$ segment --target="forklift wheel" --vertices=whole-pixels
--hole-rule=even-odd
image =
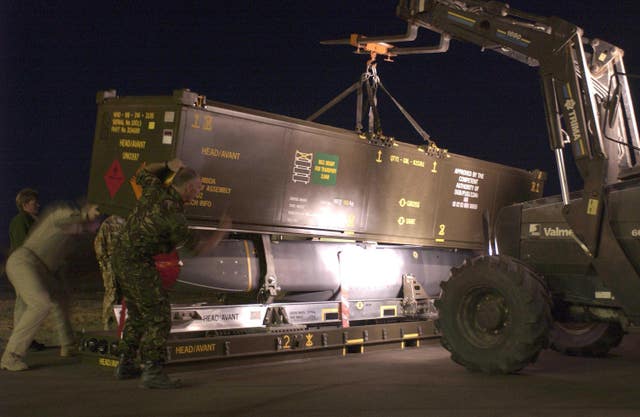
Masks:
[[[441,283],[443,292],[436,304],[439,310],[438,326],[442,334],[441,343],[451,354],[451,359],[470,370],[496,374],[515,373],[536,360],[540,351],[547,346],[551,320],[549,295],[543,282],[525,264],[506,256],[482,256],[465,263],[462,267],[453,269],[449,280]]]
[[[554,322],[551,331],[550,339],[551,341],[551,348],[562,353],[573,356],[581,356],[600,357],[604,356],[613,348],[620,344],[625,333],[619,323],[592,322],[588,323],[560,322]]]

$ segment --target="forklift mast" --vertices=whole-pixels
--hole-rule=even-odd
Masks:
[[[407,32],[402,35],[368,37],[352,33],[349,39],[324,42],[328,44],[351,44],[360,52],[375,50],[389,59],[403,55],[447,52],[451,40],[468,42],[538,68],[540,75],[550,146],[555,155],[561,191],[562,215],[572,230],[572,237],[587,256],[596,272],[617,295],[617,299],[630,316],[640,321],[640,309],[637,305],[637,297],[640,293],[640,275],[618,241],[611,225],[614,214],[609,206],[608,193],[612,185],[640,176],[640,143],[637,124],[623,59],[623,50],[602,40],[585,38],[581,28],[555,16],[543,17],[513,9],[507,4],[495,1],[467,0],[400,0],[396,10],[398,16],[407,22]],[[565,167],[565,147],[570,149],[583,182],[581,194],[571,194]],[[415,41],[420,27],[440,34],[440,43],[434,46],[398,47],[396,43]]]
[[[406,35],[371,37],[353,34],[347,42],[361,50],[371,50],[372,45],[384,45],[386,54],[389,58],[402,55],[446,52],[452,39],[477,44],[484,50],[492,50],[539,69],[548,129],[550,146],[555,154],[564,206],[563,213],[582,249],[591,257],[597,257],[605,202],[603,198],[605,187],[638,172],[637,163],[640,159],[640,144],[636,120],[626,75],[621,49],[602,40],[584,38],[582,28],[557,17],[542,17],[513,9],[507,4],[494,1],[465,0],[400,0],[396,11],[398,16],[408,22]],[[584,183],[582,198],[571,200],[565,165],[564,151],[567,146],[571,148],[576,165]],[[425,28],[441,34],[440,45],[423,47],[397,47],[395,43],[415,40],[419,28]],[[346,43],[346,41],[330,41],[326,43]]]

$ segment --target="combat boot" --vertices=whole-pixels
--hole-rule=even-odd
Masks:
[[[139,386],[143,388],[154,389],[170,389],[179,388],[181,385],[181,381],[170,379],[168,375],[163,370],[161,362],[155,361],[146,361],[142,375],[141,382]]]
[[[121,380],[137,378],[141,375],[142,371],[140,366],[136,365],[134,360],[124,354],[120,354],[119,363],[116,368],[114,374],[117,379]]]

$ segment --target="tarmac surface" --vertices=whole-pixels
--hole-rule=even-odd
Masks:
[[[469,372],[452,362],[437,340],[424,343],[418,348],[375,350],[367,348],[364,354],[351,353],[344,357],[334,351],[326,352],[325,356],[290,354],[232,361],[224,360],[171,365],[166,368],[172,376],[182,379],[185,386],[177,390],[147,390],[138,388],[136,380],[118,381],[113,378],[113,369],[96,365],[97,358],[60,358],[58,349],[53,347],[41,352],[29,352],[26,361],[32,369],[22,372],[0,371],[0,417],[185,417],[198,416],[253,417],[287,416],[377,417],[448,416],[490,417],[539,417],[640,417],[640,334],[631,334],[606,358],[567,357],[549,350],[543,352],[537,362],[516,375],[493,376]],[[84,299],[77,316],[84,317],[91,311],[98,321],[102,294],[100,276],[77,274],[80,278],[74,282],[74,297]],[[5,314],[11,315],[13,296],[5,279],[0,280],[0,300],[7,304]],[[185,293],[185,299],[202,295]],[[76,328],[93,323],[75,323]]]
[[[434,340],[415,348],[370,351],[345,356],[301,357],[295,356],[233,362],[199,362],[169,365],[171,376],[181,378],[186,386],[177,390],[148,390],[137,388],[137,380],[117,381],[113,379],[112,370],[78,358],[60,358],[56,348],[28,354],[27,362],[32,369],[22,372],[0,371],[0,417],[34,416],[139,416],[228,416],[371,416],[474,416],[564,416],[597,417],[640,416],[640,334],[627,335],[621,345],[605,358],[567,357],[552,351],[543,352],[538,361],[517,375],[493,376],[469,372],[451,361],[447,352]]]

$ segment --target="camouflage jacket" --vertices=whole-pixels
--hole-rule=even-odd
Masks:
[[[97,260],[102,263],[107,263],[113,255],[119,235],[126,220],[118,216],[113,215],[106,218],[101,225],[94,240],[94,248]]]
[[[153,256],[162,253],[168,253],[181,246],[193,247],[194,243],[193,237],[188,228],[184,211],[184,205],[180,194],[172,187],[165,188],[158,177],[143,169],[136,175],[136,182],[144,188],[142,194],[133,210],[128,217],[121,233],[115,253],[119,260],[125,260],[153,264]]]

